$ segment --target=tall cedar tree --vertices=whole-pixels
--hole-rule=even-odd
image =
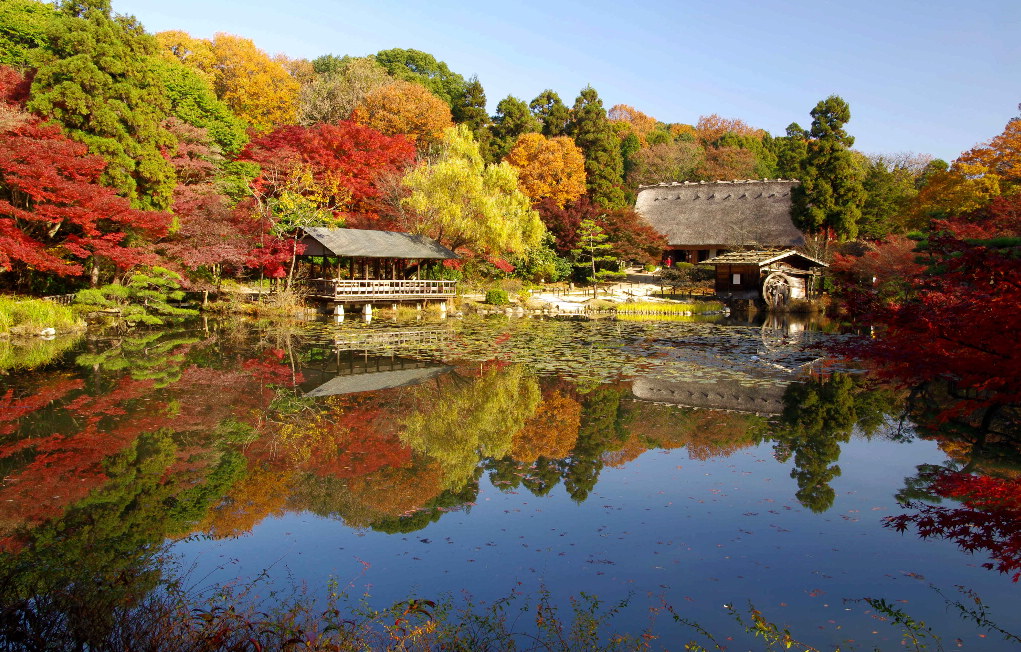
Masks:
[[[866,198],[862,182],[862,173],[850,150],[855,140],[844,131],[844,125],[850,118],[850,111],[846,102],[837,96],[831,96],[817,104],[811,112],[813,118],[801,182],[792,192],[792,217],[796,226],[810,235],[823,233],[828,241],[833,236],[851,240],[857,236],[862,207]]]
[[[154,255],[131,244],[131,233],[153,237],[164,235],[170,224],[169,214],[132,209],[126,199],[117,196],[113,190],[99,183],[106,164],[102,158],[88,154],[86,147],[65,137],[55,125],[41,125],[37,119],[27,118],[21,125],[0,135],[0,271],[13,271],[20,282],[32,271],[61,276],[79,276],[85,272],[87,262],[93,271],[93,281],[97,283],[100,264],[111,263],[120,269],[157,262]]]
[[[530,102],[529,107],[535,117],[542,125],[541,132],[544,136],[551,137],[566,135],[568,125],[570,121],[570,112],[568,108],[562,101],[558,94],[548,88]]]
[[[541,127],[538,122],[532,115],[524,101],[509,95],[498,103],[496,116],[494,116],[490,129],[492,136],[490,144],[490,162],[497,162],[502,160],[508,155],[520,136],[527,133],[537,133]]]
[[[40,67],[34,79],[28,110],[61,123],[71,138],[86,144],[91,152],[104,157],[109,163],[103,175],[103,182],[113,187],[139,208],[163,210],[169,207],[175,181],[172,167],[161,154],[161,148],[174,146],[173,136],[160,124],[170,111],[170,104],[152,64],[158,52],[156,43],[133,18],[112,15],[109,0],[77,0],[63,3],[50,40],[53,59]]]
[[[623,208],[626,200],[622,187],[623,177],[623,159],[620,146],[620,140],[615,133],[597,92],[589,86],[582,90],[575,103],[568,128],[569,133],[584,153],[586,160],[587,186],[594,201],[605,208]]]
[[[486,96],[482,85],[477,76],[473,76],[466,85],[464,95],[455,104],[452,110],[452,116],[455,123],[467,125],[472,131],[483,155],[486,160],[491,160],[490,147],[491,134],[488,128],[490,123],[490,117],[486,109]]]

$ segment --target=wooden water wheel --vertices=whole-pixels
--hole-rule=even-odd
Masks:
[[[791,294],[791,280],[787,275],[781,272],[773,272],[766,277],[763,283],[762,294],[767,306],[774,309],[781,309],[786,305],[790,298]]]

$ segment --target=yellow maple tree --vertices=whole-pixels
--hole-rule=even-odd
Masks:
[[[224,102],[233,113],[245,121],[258,132],[265,132],[278,125],[296,123],[297,101],[300,85],[283,64],[273,59],[248,39],[225,33],[217,33],[212,41],[192,38],[188,33],[179,31],[157,33],[157,39],[163,48],[164,56],[175,58],[199,72],[211,82],[218,99]]]
[[[549,138],[537,133],[527,133],[520,136],[505,159],[507,163],[517,168],[519,189],[535,203],[543,199],[551,199],[560,207],[584,194],[586,190],[586,178],[584,154],[569,136]]]
[[[647,135],[657,128],[657,120],[652,117],[629,105],[619,104],[612,107],[607,114],[608,119],[612,122],[635,134],[643,148],[648,146]]]
[[[405,135],[421,147],[437,142],[442,138],[444,130],[452,125],[451,113],[447,104],[420,85],[405,81],[399,80],[366,93],[350,117],[357,123],[371,127],[388,136]]]

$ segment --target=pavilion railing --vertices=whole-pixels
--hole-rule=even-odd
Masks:
[[[419,299],[438,299],[455,297],[455,281],[445,280],[400,280],[314,279],[308,282],[314,295],[338,301],[406,300]]]

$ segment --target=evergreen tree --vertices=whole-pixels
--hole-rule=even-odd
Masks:
[[[464,95],[456,101],[452,111],[452,116],[455,123],[467,125],[475,137],[485,160],[491,160],[489,151],[491,136],[489,129],[490,118],[486,109],[486,96],[482,85],[475,75],[466,84]]]
[[[497,104],[497,113],[490,128],[492,139],[490,146],[490,161],[494,162],[502,160],[510,152],[520,135],[527,133],[537,133],[540,129],[539,123],[532,115],[527,105],[521,100],[509,95]]]
[[[808,134],[796,121],[786,127],[786,136],[773,139],[771,146],[776,159],[776,173],[780,178],[791,179],[801,179],[805,160],[807,156],[807,148]]]
[[[157,55],[157,44],[133,18],[112,15],[109,0],[78,0],[63,3],[49,41],[54,59],[40,67],[32,85],[32,98],[27,108],[62,124],[72,138],[86,144],[92,153],[102,156],[109,162],[102,181],[129,199],[135,207],[149,209],[169,208],[175,180],[173,168],[161,154],[161,148],[174,146],[174,138],[160,123],[170,112],[170,104],[153,66]]]
[[[602,281],[622,279],[625,275],[617,270],[606,269],[603,265],[616,262],[616,258],[611,252],[614,246],[607,242],[608,236],[600,225],[593,220],[585,219],[581,221],[578,231],[578,248],[570,251],[575,260],[574,266],[589,273],[584,279],[590,283],[597,283]]]
[[[807,144],[807,153],[800,184],[792,193],[792,217],[796,226],[809,234],[824,234],[827,240],[834,235],[842,239],[852,239],[857,236],[862,206],[865,201],[861,167],[856,164],[850,148],[855,140],[844,131],[844,125],[850,118],[850,111],[846,102],[838,96],[831,96],[817,104],[811,113],[813,120]]]
[[[551,137],[565,135],[567,131],[567,126],[570,120],[570,112],[557,93],[547,88],[529,104],[533,115],[542,125],[541,132],[544,136]]]
[[[623,177],[623,159],[620,140],[615,133],[597,92],[589,86],[582,90],[576,101],[571,114],[571,120],[568,126],[568,132],[585,154],[588,192],[595,201],[605,208],[620,208],[625,206],[626,200],[622,187]]]

